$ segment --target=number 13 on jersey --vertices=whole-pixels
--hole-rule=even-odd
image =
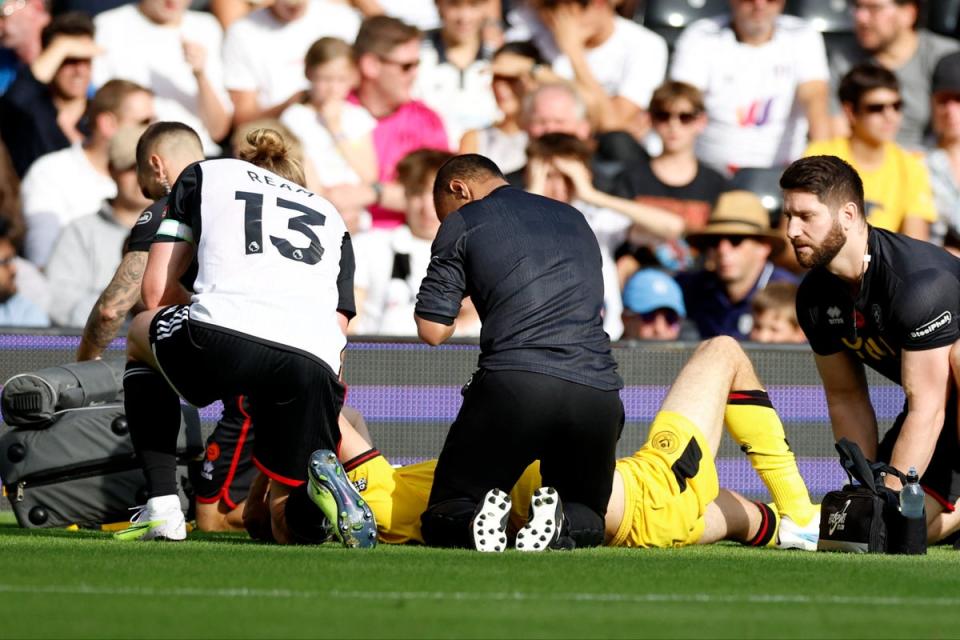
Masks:
[[[287,228],[303,235],[310,243],[304,247],[295,246],[287,239],[269,235],[270,241],[282,256],[288,259],[310,265],[317,264],[322,258],[324,251],[317,236],[310,226],[324,226],[326,218],[323,214],[302,204],[278,197],[276,197],[276,207],[302,214],[289,218]],[[263,194],[251,192],[237,191],[235,195],[236,200],[244,201],[245,247],[246,255],[262,254],[264,250],[262,225],[264,201]]]

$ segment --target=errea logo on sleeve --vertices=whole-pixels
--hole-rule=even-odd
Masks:
[[[826,314],[828,317],[828,323],[831,325],[843,324],[842,312],[838,306],[832,306],[827,309]]]
[[[952,315],[950,311],[946,311],[933,320],[917,328],[908,335],[912,338],[922,338],[927,336],[946,326],[950,325],[952,321]]]

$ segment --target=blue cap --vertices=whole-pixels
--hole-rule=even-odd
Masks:
[[[625,286],[623,294],[623,300],[625,308],[635,313],[648,313],[663,308],[674,310],[680,317],[685,317],[686,313],[681,288],[672,277],[658,269],[647,268],[639,271],[632,276]]]

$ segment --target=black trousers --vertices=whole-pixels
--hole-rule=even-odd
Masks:
[[[540,460],[543,485],[556,488],[563,503],[568,528],[562,534],[571,536],[578,546],[597,546],[603,543],[605,513],[611,491],[617,444],[624,421],[624,410],[617,390],[605,391],[542,374],[519,371],[489,371],[481,369],[474,376],[464,393],[464,402],[448,434],[437,464],[428,507],[421,519],[423,537],[426,544],[434,546],[471,547],[469,525],[479,503],[488,489],[497,488],[509,492],[526,467],[535,460]]]

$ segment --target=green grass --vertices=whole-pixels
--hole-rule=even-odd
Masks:
[[[955,615],[960,603],[960,552],[938,547],[924,557],[883,557],[754,550],[731,545],[659,551],[608,549],[525,555],[515,552],[495,555],[383,545],[372,551],[346,550],[333,545],[287,548],[253,543],[238,535],[192,535],[186,543],[121,543],[95,532],[26,531],[0,524],[0,601],[6,613],[0,637],[128,638],[367,637],[701,637],[956,637],[960,631]]]

